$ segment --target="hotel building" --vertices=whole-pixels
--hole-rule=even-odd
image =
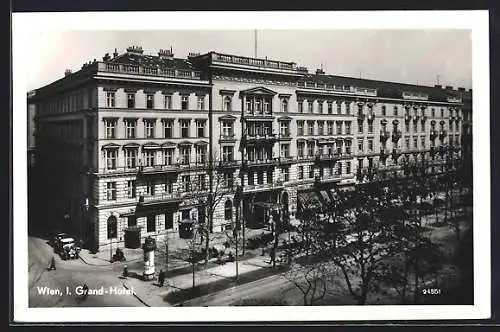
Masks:
[[[30,99],[36,106],[36,142],[37,170],[44,183],[40,200],[46,208],[46,218],[57,220],[63,218],[95,246],[101,248],[123,239],[125,228],[140,225],[142,237],[177,233],[180,222],[188,218],[203,223],[207,215],[205,200],[208,194],[220,196],[211,228],[215,232],[234,227],[236,209],[234,199],[237,188],[242,189],[243,219],[247,225],[264,223],[270,206],[278,204],[292,217],[297,210],[299,192],[311,192],[318,185],[333,190],[339,186],[351,186],[366,179],[370,169],[401,171],[403,162],[426,162],[429,172],[443,171],[444,155],[439,147],[448,146],[447,156],[460,160],[464,144],[471,141],[462,132],[470,133],[471,108],[472,90],[421,86],[328,75],[321,70],[312,73],[295,63],[230,55],[221,53],[191,54],[186,58],[175,58],[172,50],[160,50],[156,56],[145,55],[141,47],[132,46],[124,54],[107,54],[99,61],[88,62],[76,73],[66,72],[64,77],[37,90]]]

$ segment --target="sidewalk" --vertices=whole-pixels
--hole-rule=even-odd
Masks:
[[[80,259],[87,265],[99,266],[103,266],[115,264],[120,263],[124,264],[144,259],[143,258],[143,253],[142,249],[135,249],[123,248],[119,248],[122,249],[126,258],[126,262],[121,262],[111,263],[110,259],[112,254],[117,253],[115,248],[111,254],[109,250],[102,250],[95,254],[90,253],[89,249],[82,249],[79,254]]]
[[[273,269],[267,256],[260,256],[256,257],[249,257],[238,262],[238,280],[235,279],[236,273],[235,266],[236,262],[229,262],[222,265],[212,265],[204,270],[200,265],[195,272],[195,287],[193,290],[193,277],[192,272],[190,272],[166,277],[165,283],[163,287],[159,287],[157,279],[153,281],[143,281],[138,276],[140,271],[131,271],[134,276],[122,281],[125,287],[133,289],[137,298],[147,306],[155,307],[164,306],[173,306],[182,305],[182,302],[201,296],[239,285],[263,278],[283,272],[284,268],[279,268]]]
[[[142,248],[132,249],[124,247],[123,243],[118,244],[113,244],[114,247],[106,246],[101,250],[94,254],[87,249],[82,249],[80,252],[80,257],[83,262],[89,265],[98,266],[113,265],[110,260],[112,255],[116,254],[116,249],[118,248],[122,249],[126,258],[126,262],[116,262],[124,264],[144,259],[143,258],[143,252]],[[171,263],[175,268],[184,261],[175,257],[181,256],[183,251],[189,250],[189,239],[183,239],[176,237],[171,237],[168,239],[169,257],[169,267]],[[213,238],[210,242],[210,247],[221,247],[229,239],[222,233],[213,233]],[[155,261],[165,261],[165,241],[164,240],[156,242],[158,249],[155,256]],[[245,230],[246,239],[265,233],[270,233],[270,231],[263,229],[252,229],[248,228]],[[200,246],[203,247],[204,243]]]

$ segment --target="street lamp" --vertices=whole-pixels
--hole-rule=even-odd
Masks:
[[[242,195],[243,189],[241,181],[237,181],[236,192],[234,198],[234,204],[236,208],[236,221],[235,230],[233,234],[235,239],[235,258],[236,278],[237,280],[239,275],[238,268],[238,261],[239,257],[238,248],[239,243],[238,242],[238,238],[239,232],[242,226],[241,223],[241,211]],[[245,243],[245,239],[243,234],[243,255],[244,253]],[[244,230],[244,225],[243,228]]]

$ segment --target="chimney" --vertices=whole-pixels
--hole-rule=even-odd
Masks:
[[[64,75],[65,77],[71,75],[72,74],[72,70],[70,69],[66,69],[64,73]]]
[[[160,49],[158,53],[158,56],[162,59],[172,59],[174,56],[173,52],[171,47],[169,51],[169,49]]]
[[[324,69],[317,69],[316,71],[316,75],[323,75],[326,73],[322,70]]]
[[[113,54],[113,58],[115,58],[119,55],[118,54],[116,47]]]
[[[448,90],[453,90],[453,87],[451,86],[446,86],[445,89]]]
[[[463,87],[458,87],[458,91],[460,91],[464,92],[465,90],[465,88]]]
[[[433,87],[440,89],[442,88],[442,85],[437,84]]]
[[[131,46],[126,49],[126,50],[128,53],[141,55],[142,53],[143,55],[143,50],[141,46]]]

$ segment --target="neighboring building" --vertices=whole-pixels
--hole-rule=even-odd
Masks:
[[[206,211],[197,197],[218,191],[225,195],[215,210],[213,231],[234,227],[235,211],[234,194],[237,183],[243,187],[243,217],[247,224],[267,221],[269,207],[280,203],[291,216],[297,211],[297,192],[311,190],[315,183],[330,188],[365,181],[357,174],[366,169],[400,169],[403,155],[409,163],[429,159],[429,171],[438,171],[443,162],[436,150],[446,144],[456,147],[453,154],[459,158],[464,112],[469,109],[463,103],[472,101],[464,91],[325,75],[320,69],[314,75],[292,62],[257,59],[211,52],[203,55],[191,54],[185,59],[175,58],[171,50],[161,50],[157,56],[144,55],[141,47],[129,47],[125,54],[104,55],[102,61],[85,64],[81,70],[37,90],[37,163],[46,181],[45,199],[51,214],[48,218],[60,219],[65,216],[85,238],[93,239],[98,247],[122,240],[125,228],[137,225],[142,226],[142,236],[162,236],[169,230],[176,232],[182,219],[205,220]]]

